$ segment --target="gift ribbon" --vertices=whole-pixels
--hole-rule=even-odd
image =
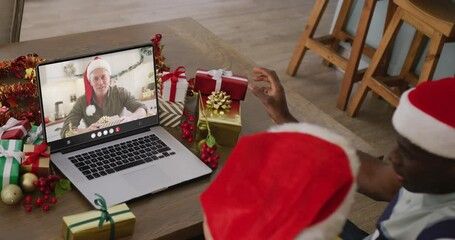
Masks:
[[[2,184],[2,188],[9,184],[11,182],[9,181],[11,171],[13,166],[13,163],[14,159],[21,159],[23,155],[23,153],[21,152],[9,150],[10,149],[16,149],[16,141],[9,141],[7,149],[3,149],[5,148],[0,144],[0,157],[4,157],[7,159],[0,164],[1,165],[3,165]]]
[[[99,211],[101,211],[101,215],[98,217],[92,218],[87,220],[72,224],[69,225],[67,230],[66,237],[67,240],[70,239],[70,229],[81,225],[96,221],[99,221],[98,226],[99,229],[103,228],[104,222],[105,222],[109,221],[111,226],[109,239],[113,240],[114,238],[115,240],[115,222],[113,218],[113,216],[120,215],[131,211],[129,209],[113,213],[109,213],[107,210],[107,205],[105,200],[101,195],[97,194],[95,194],[98,198],[94,200],[95,205],[100,207]]]
[[[177,85],[179,78],[183,78],[184,76],[181,75],[185,74],[185,67],[181,66],[180,66],[173,72],[171,72],[166,74],[162,76],[162,81],[161,94],[161,96],[163,91],[164,85],[164,83],[169,80],[171,81],[171,85],[169,101],[171,102],[175,102],[176,92]]]
[[[220,91],[221,89],[222,79],[223,77],[227,77],[233,79],[247,82],[248,80],[244,78],[235,76],[234,75],[231,71],[223,69],[215,69],[207,71],[202,71],[198,70],[197,73],[204,74],[206,74],[212,77],[212,79],[216,81],[215,88],[214,92],[215,91]]]
[[[50,157],[50,154],[46,153],[48,147],[46,143],[47,142],[42,142],[42,143],[38,145],[34,145],[34,149],[33,152],[25,152],[25,156],[29,156],[25,161],[20,164],[23,166],[28,165],[32,165],[32,169],[31,172],[37,174],[39,169],[39,161],[40,157]]]
[[[17,129],[21,129],[25,136],[27,132],[23,125],[17,126],[15,126],[21,122],[14,118],[10,118],[6,123],[6,124],[1,127],[0,128],[0,139],[2,136],[4,132]]]
[[[30,132],[27,134],[29,137],[26,141],[27,144],[31,144],[35,142],[38,138],[42,137],[43,135],[42,125],[39,125],[37,128],[36,132]]]

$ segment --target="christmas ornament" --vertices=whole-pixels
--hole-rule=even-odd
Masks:
[[[46,177],[35,178],[37,179],[33,183],[33,187],[39,188],[39,192],[36,194],[37,198],[35,199],[30,195],[26,196],[22,204],[26,212],[31,212],[35,208],[41,208],[45,212],[49,211],[52,205],[56,205],[57,201],[56,197],[51,197],[51,193],[55,191],[55,195],[58,196],[62,194],[62,191],[67,191],[71,188],[68,186],[66,190],[62,190],[60,185],[69,185],[69,183],[69,181],[65,179],[61,179],[59,175],[50,175]]]
[[[204,118],[204,123],[200,124],[199,126],[199,130],[203,131],[207,130],[208,132],[206,139],[201,140],[198,144],[198,150],[201,154],[200,158],[204,163],[210,167],[210,168],[215,169],[218,167],[218,161],[220,157],[220,153],[216,153],[217,147],[216,139],[215,138],[211,133],[210,127],[207,118],[204,113],[205,109],[201,109],[203,110],[201,111],[202,115],[203,120]],[[198,100],[202,103],[202,98],[198,98],[201,100]],[[204,104],[200,104],[203,108],[204,108]],[[201,94],[200,91],[199,94]]]
[[[231,104],[230,96],[225,93],[227,92],[221,91],[217,92],[212,92],[212,93],[208,98],[206,102],[208,104],[206,105],[207,109],[213,111],[213,112],[223,114],[225,110],[226,111],[230,110],[231,106],[230,104]]]
[[[38,181],[38,177],[33,173],[26,173],[21,176],[20,183],[21,186],[23,191],[28,193],[36,190],[37,186],[35,186],[33,182]]]
[[[4,187],[1,192],[1,197],[2,201],[6,204],[11,205],[15,204],[19,202],[23,196],[22,192],[20,187],[14,184],[11,184]]]

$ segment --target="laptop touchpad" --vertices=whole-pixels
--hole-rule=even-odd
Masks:
[[[123,176],[129,184],[135,188],[139,191],[147,191],[152,192],[169,186],[170,181],[170,177],[163,172],[158,166],[152,166],[145,168],[132,172],[127,173],[123,175]]]

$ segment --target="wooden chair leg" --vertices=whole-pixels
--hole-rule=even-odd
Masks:
[[[384,55],[393,41],[402,23],[401,16],[402,12],[398,9],[395,13],[383,37],[380,42],[378,47],[362,80],[360,84],[359,88],[355,93],[351,102],[348,107],[347,112],[349,116],[354,117],[358,111],[366,95],[368,90],[368,86],[372,80],[374,74]]]
[[[338,51],[340,41],[337,36],[338,36],[340,32],[342,32],[345,25],[346,20],[349,13],[349,11],[352,5],[352,0],[344,0],[340,9],[338,16],[331,34],[332,38],[332,40],[329,46],[329,48],[336,52]],[[332,64],[328,61],[325,59],[323,59],[323,64],[327,66],[331,66]]]
[[[425,57],[425,62],[422,68],[419,79],[419,84],[423,82],[432,80],[433,75],[435,71],[445,40],[445,36],[442,33],[435,31],[432,36],[431,36],[426,58]]]
[[[294,52],[290,62],[288,66],[287,73],[292,76],[295,75],[307,49],[306,44],[307,39],[312,38],[321,19],[322,15],[325,10],[329,0],[317,0],[314,6],[311,14],[308,20],[308,22],[303,33],[302,34]]]
[[[409,49],[404,63],[402,67],[402,69],[400,73],[400,78],[405,79],[407,79],[409,73],[410,73],[417,63],[418,57],[423,48],[422,44],[424,39],[424,34],[418,31],[417,30],[413,38],[411,45]]]
[[[347,66],[344,76],[338,99],[337,106],[340,110],[345,110],[348,98],[349,98],[357,71],[362,54],[367,34],[376,3],[376,0],[366,0],[362,11],[360,19],[363,19],[358,25]]]

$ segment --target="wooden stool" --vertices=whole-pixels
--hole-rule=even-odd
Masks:
[[[316,2],[303,32],[288,66],[287,73],[292,76],[295,75],[307,49],[311,49],[324,58],[327,62],[331,63],[344,70],[345,73],[337,104],[337,107],[344,110],[352,88],[352,86],[355,82],[360,80],[364,71],[357,72],[362,53],[372,58],[375,51],[373,48],[364,45],[368,30],[377,0],[365,0],[359,23],[354,37],[343,30],[350,8],[352,4],[352,0],[344,0],[334,27],[333,32],[329,35],[318,38],[312,38],[315,32],[328,3],[328,0],[316,0]],[[352,47],[349,59],[344,58],[337,52],[340,40],[352,43]]]
[[[400,94],[411,85],[415,86],[420,83],[431,80],[433,76],[441,51],[445,42],[453,41],[455,38],[455,4],[447,0],[435,0],[431,1],[423,0],[394,0],[397,8],[362,80],[349,106],[347,111],[350,116],[355,116],[367,93],[370,89],[384,99],[394,107],[398,105]],[[399,76],[388,76],[384,73],[380,74],[377,70],[380,62],[387,50],[392,44],[397,33],[403,22],[410,24],[417,30]],[[419,54],[423,49],[422,42],[425,34],[430,40],[424,64],[419,77],[415,76],[412,72],[417,63]]]

